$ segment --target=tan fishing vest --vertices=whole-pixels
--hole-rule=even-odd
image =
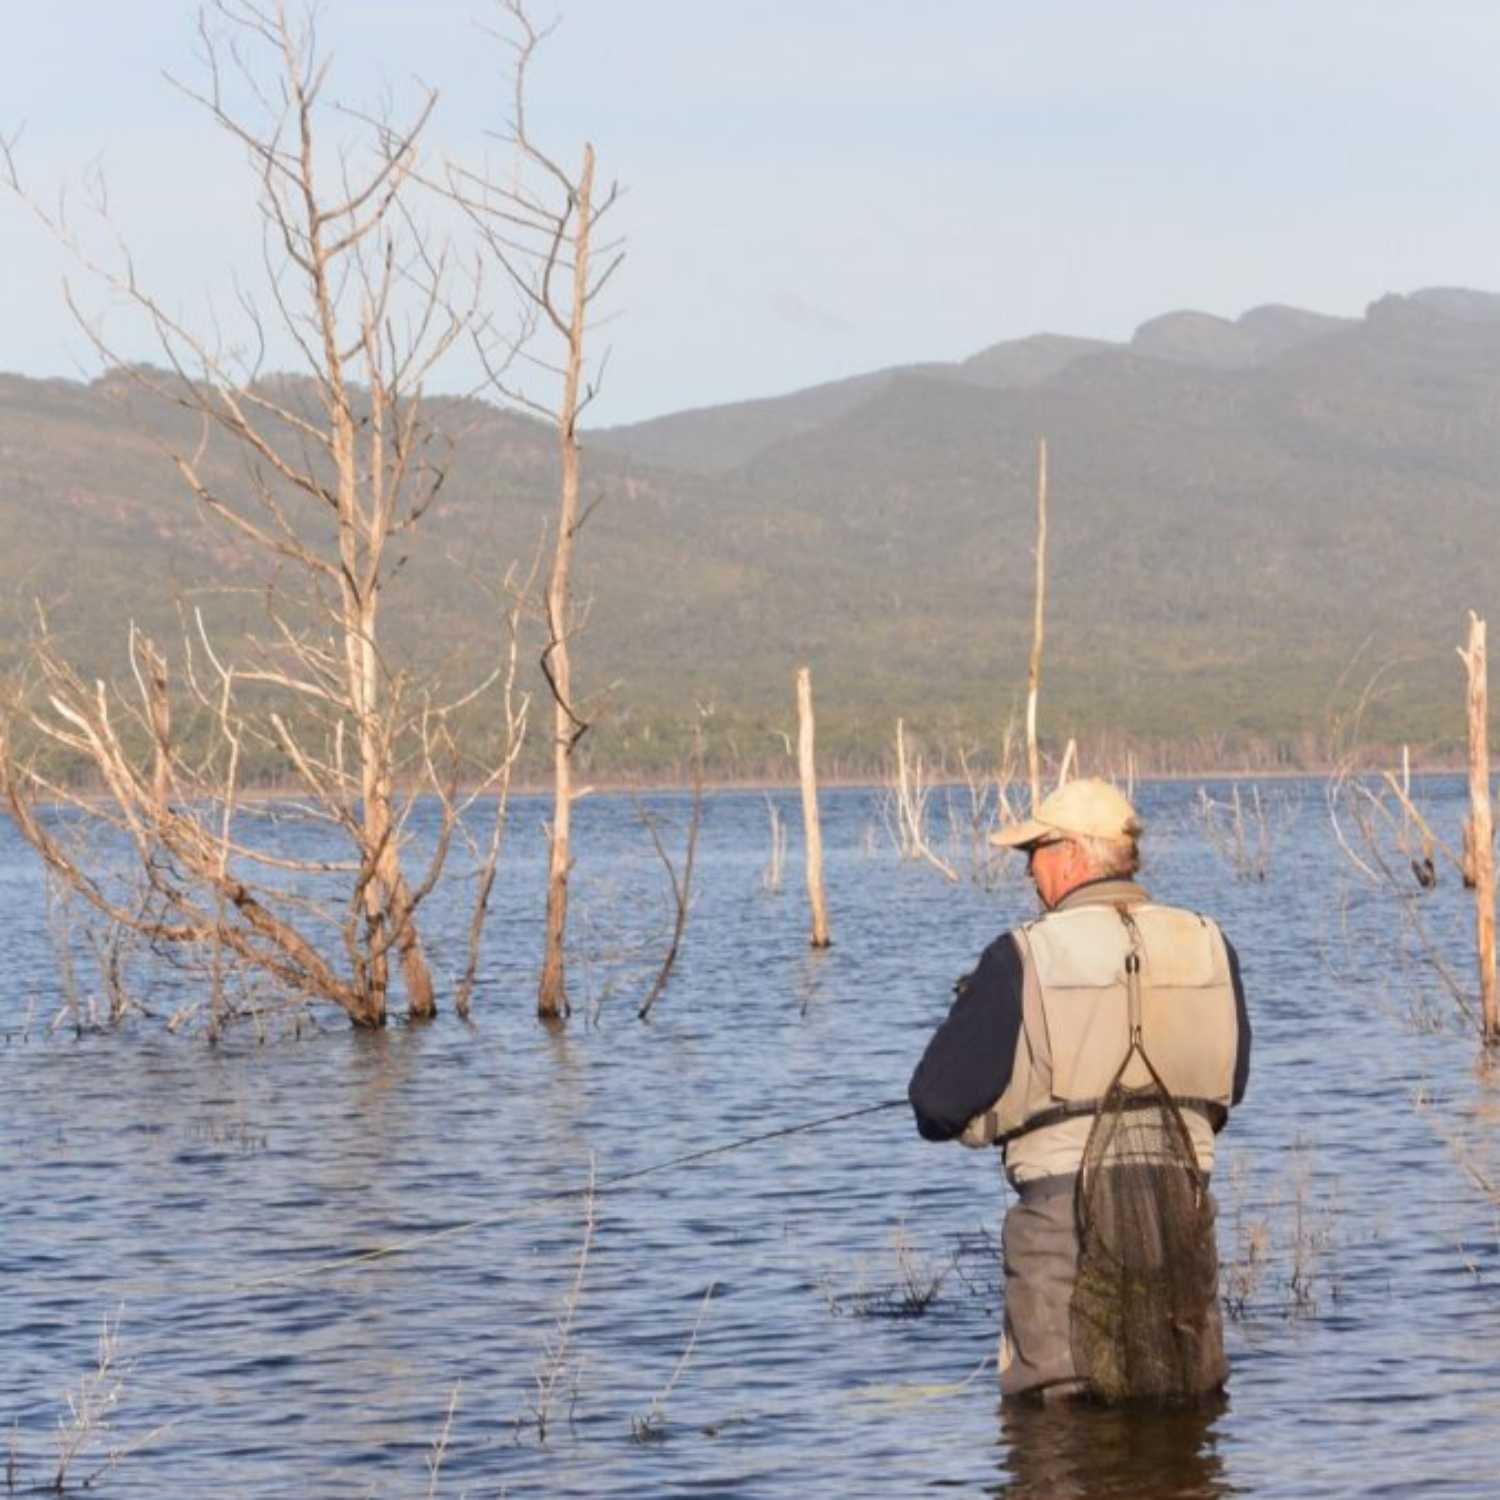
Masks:
[[[1122,919],[1121,907],[1129,913],[1140,957],[1142,1042],[1145,1050],[1172,1096],[1227,1108],[1231,1099],[1237,1044],[1236,1008],[1225,943],[1216,924],[1197,913],[1152,903],[1141,888],[1129,881],[1107,881],[1084,887],[1051,913],[1012,932],[1023,959],[1023,1022],[1010,1081],[991,1108],[970,1120],[960,1139],[972,1147],[1004,1143],[1006,1171],[1014,1183],[1076,1171],[1094,1119],[1088,1105],[1106,1092],[1129,1049],[1130,1033],[1126,962],[1132,950],[1131,925]],[[1201,1166],[1210,1171],[1214,1160],[1213,1126],[1202,1107],[1182,1110]],[[1145,1084],[1149,1076],[1137,1057],[1122,1079],[1129,1087]],[[1079,1109],[1074,1117],[1041,1123],[1067,1105]]]

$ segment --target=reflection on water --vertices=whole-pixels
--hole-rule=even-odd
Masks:
[[[1173,1411],[1107,1409],[1085,1403],[1006,1403],[1000,1410],[1000,1457],[1005,1481],[989,1492],[1002,1500],[1216,1500],[1239,1492],[1227,1479],[1216,1441],[1216,1429],[1228,1403],[1220,1398],[1209,1404]]]

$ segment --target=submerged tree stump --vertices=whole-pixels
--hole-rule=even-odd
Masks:
[[[824,895],[822,871],[822,850],[814,758],[814,721],[810,669],[805,667],[797,672],[798,732],[798,755],[804,823],[806,880],[812,920],[810,944],[813,948],[825,948],[831,945]]]
[[[1465,839],[1468,870],[1475,894],[1476,940],[1482,1008],[1483,1037],[1487,1044],[1500,1043],[1500,1010],[1496,990],[1495,912],[1495,878],[1489,756],[1487,734],[1487,677],[1486,622],[1470,611],[1468,647],[1458,649],[1468,674],[1468,732],[1470,812]]]

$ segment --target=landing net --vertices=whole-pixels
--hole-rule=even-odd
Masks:
[[[1140,1046],[1138,1033],[1097,1110],[1079,1173],[1075,1201],[1080,1257],[1071,1310],[1071,1335],[1076,1371],[1103,1401],[1187,1401],[1220,1387],[1227,1375],[1217,1297],[1217,1268],[1213,1202],[1182,1114]],[[1134,1056],[1144,1062],[1150,1082],[1133,1088],[1122,1081]]]

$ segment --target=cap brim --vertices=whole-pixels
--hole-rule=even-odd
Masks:
[[[990,836],[990,844],[1012,848],[1025,848],[1031,845],[1057,836],[1057,830],[1033,818],[1004,828]]]

